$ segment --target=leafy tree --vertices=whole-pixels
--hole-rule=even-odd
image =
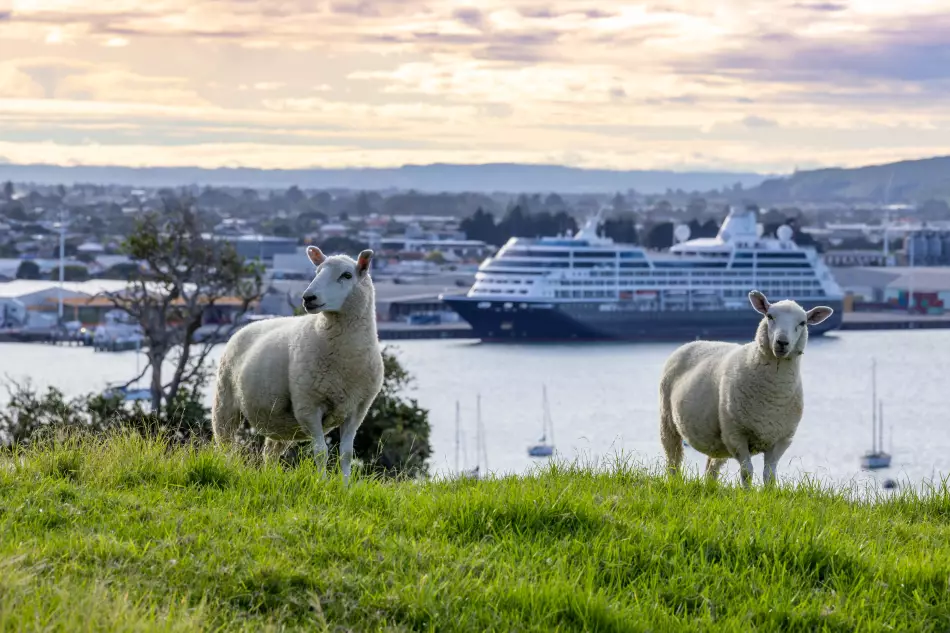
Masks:
[[[632,214],[627,213],[604,221],[599,230],[599,234],[609,238],[619,243],[628,244],[638,244],[638,235],[636,227],[636,217]]]
[[[111,279],[126,280],[130,281],[134,278],[140,276],[140,271],[138,265],[134,263],[120,263],[112,266],[103,272],[100,277],[104,279]]]
[[[374,209],[367,192],[360,192],[355,201],[354,209],[357,216],[366,216],[371,215],[374,211]]]
[[[63,271],[64,281],[87,281],[90,277],[88,270],[85,266],[73,265],[65,265]]]
[[[312,198],[316,203],[320,211],[325,211],[329,208],[333,201],[333,197],[329,192],[325,191],[319,191]]]
[[[3,215],[12,220],[23,222],[30,220],[31,216],[20,201],[13,201],[5,204],[0,211]]]
[[[612,207],[615,212],[623,212],[629,210],[627,202],[625,198],[622,194],[618,192],[614,196],[612,200]]]
[[[13,182],[8,181],[3,184],[3,193],[4,199],[8,201],[12,201],[14,191]]]
[[[499,240],[499,234],[493,214],[485,211],[480,206],[472,216],[464,219],[460,223],[460,228],[466,235],[468,239],[475,240],[480,240],[493,245],[500,246],[503,242]]]
[[[706,199],[699,197],[693,197],[688,201],[686,208],[686,212],[690,215],[697,218],[706,212],[708,207]]]
[[[309,233],[318,229],[321,223],[327,222],[327,217],[322,213],[318,211],[304,211],[295,218],[294,223],[296,234],[300,235]]]
[[[271,229],[272,234],[277,237],[294,237],[296,233],[293,227],[284,220],[273,225]]]
[[[674,239],[674,226],[672,222],[662,222],[654,225],[648,230],[643,243],[644,246],[651,249],[668,249],[673,245]]]
[[[119,429],[133,430],[143,435],[159,435],[174,442],[186,442],[194,439],[211,440],[209,412],[202,403],[200,393],[181,392],[173,408],[168,409],[161,415],[151,414],[140,402],[126,403],[118,393],[92,393],[68,400],[60,390],[50,385],[44,393],[34,390],[28,381],[21,383],[7,379],[8,402],[4,408],[0,408],[0,450],[26,446],[47,435],[72,431],[100,434]]]
[[[261,294],[261,271],[257,265],[247,264],[228,241],[214,241],[203,236],[208,227],[202,225],[188,201],[175,198],[165,198],[162,213],[150,212],[137,221],[135,229],[121,247],[132,259],[144,263],[144,274],[131,279],[128,288],[122,292],[106,295],[116,307],[126,312],[142,329],[147,362],[141,374],[130,382],[134,382],[151,370],[151,412],[158,416],[164,408],[173,409],[180,400],[179,391],[197,390],[207,371],[205,362],[217,337],[226,337],[236,328],[238,319]],[[201,342],[195,341],[195,333],[205,322],[205,317],[227,298],[235,298],[239,303],[235,317],[230,323],[221,323],[214,334]],[[166,360],[172,361],[172,376],[166,383],[163,373]]]
[[[285,194],[285,197],[291,204],[296,205],[307,199],[306,198],[306,195],[301,191],[297,185],[294,185],[289,188]]]
[[[563,210],[566,205],[563,199],[559,195],[555,193],[550,193],[545,199],[543,204],[546,209],[553,211],[559,210]]]
[[[445,257],[441,251],[435,250],[426,255],[425,260],[433,263],[439,265],[446,263]]]
[[[17,279],[23,279],[36,280],[41,279],[41,271],[39,265],[30,260],[23,260],[20,264],[17,271],[16,276]]]

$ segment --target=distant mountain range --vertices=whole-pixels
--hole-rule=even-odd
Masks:
[[[422,192],[546,193],[553,192],[564,194],[626,192],[629,188],[645,194],[664,194],[668,189],[705,192],[732,188],[738,182],[744,190],[729,193],[731,197],[766,204],[803,202],[858,201],[883,203],[922,202],[931,199],[950,199],[950,156],[946,156],[855,168],[829,168],[796,172],[790,175],[778,176],[741,172],[618,171],[585,169],[560,166],[498,163],[477,165],[447,164],[411,165],[395,168],[366,168],[271,170],[244,168],[137,168],[102,166],[0,165],[0,181],[10,180],[46,184],[86,183],[160,187],[199,185],[282,189],[293,185],[314,189],[391,190],[414,190]]]
[[[245,168],[137,168],[102,166],[0,165],[0,181],[8,180],[46,184],[92,183],[133,186],[172,187],[196,184],[200,185],[263,188],[285,188],[296,185],[302,188],[324,189],[381,190],[392,189],[456,193],[465,192],[540,193],[555,192],[565,194],[626,192],[629,188],[647,194],[662,194],[668,189],[690,191],[708,191],[741,184],[745,188],[760,184],[767,176],[753,173],[595,170],[558,166],[498,163],[478,165],[445,164],[411,165],[395,168],[367,168],[272,170]]]
[[[904,202],[922,202],[933,199],[950,199],[950,156],[946,156],[854,168],[830,168],[796,172],[789,176],[769,179],[742,194],[744,198],[755,201],[760,204],[784,202],[798,202],[859,201],[889,204]]]

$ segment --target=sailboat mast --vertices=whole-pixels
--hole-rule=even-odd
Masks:
[[[487,450],[484,437],[484,432],[480,404],[480,394],[477,394],[476,405],[477,427],[478,438],[477,443],[477,450],[481,451],[481,455],[479,457],[479,464],[484,460],[486,474],[488,470]]]
[[[879,401],[879,413],[878,417],[879,427],[879,439],[881,446],[882,453],[884,450],[884,442],[883,431],[884,427],[883,408],[883,401]]]
[[[876,453],[878,452],[877,439],[877,409],[876,386],[876,359],[872,357],[872,452]]]
[[[460,407],[459,402],[457,399],[455,410],[455,472],[459,472],[460,466]]]
[[[543,422],[544,426],[544,434],[546,438],[548,438],[549,443],[554,444],[553,429],[553,422],[551,418],[549,404],[546,389],[546,385],[543,385],[543,414],[544,418]]]

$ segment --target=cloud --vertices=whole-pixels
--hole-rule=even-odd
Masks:
[[[741,121],[741,124],[748,128],[766,128],[777,127],[778,123],[774,120],[753,115],[745,116]]]
[[[827,12],[836,12],[848,10],[848,4],[837,2],[798,2],[793,5],[794,8],[803,9],[810,11]]]
[[[0,20],[0,142],[23,146],[23,152],[3,151],[17,161],[49,142],[50,157],[81,161],[83,154],[126,160],[129,140],[154,149],[172,143],[184,158],[235,161],[227,134],[240,141],[245,160],[279,161],[279,146],[305,144],[337,161],[362,159],[377,165],[399,155],[404,163],[423,157],[446,161],[466,157],[554,159],[570,158],[587,163],[638,165],[747,164],[751,157],[790,167],[810,157],[826,164],[864,156],[901,157],[938,147],[950,124],[942,106],[950,92],[950,0],[902,0],[899,4],[862,0],[758,0],[701,4],[686,0],[609,4],[592,0],[471,0],[463,4],[452,0],[158,0],[119,0],[96,4],[64,0],[31,0]],[[302,161],[306,155],[296,148],[285,160]],[[179,160],[157,149],[154,160]]]
[[[476,8],[470,7],[456,9],[452,14],[455,19],[468,26],[475,28],[481,27],[484,21],[484,17],[481,11]]]

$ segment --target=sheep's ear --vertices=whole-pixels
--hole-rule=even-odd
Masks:
[[[374,254],[373,250],[367,249],[360,252],[357,261],[357,271],[360,276],[364,276],[369,269],[371,260]]]
[[[314,246],[309,246],[306,250],[308,257],[314,266],[320,266],[326,259],[326,257],[318,247]]]
[[[765,315],[768,311],[770,304],[764,294],[757,290],[753,290],[749,294],[750,301],[754,309],[761,314]]]
[[[809,325],[816,325],[821,323],[831,316],[833,313],[833,309],[826,306],[818,306],[813,308],[806,313],[806,320]]]

